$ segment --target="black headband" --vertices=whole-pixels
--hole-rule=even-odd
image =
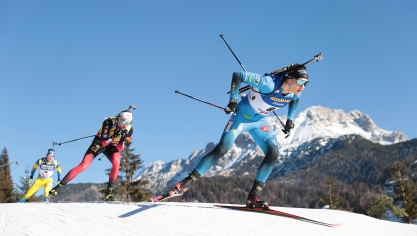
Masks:
[[[288,77],[297,78],[303,78],[308,79],[308,74],[306,69],[304,68],[300,68],[296,69],[288,73]]]

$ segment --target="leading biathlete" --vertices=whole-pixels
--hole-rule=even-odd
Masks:
[[[268,208],[268,203],[261,200],[259,196],[274,166],[279,154],[278,140],[273,130],[267,120],[267,115],[274,110],[282,108],[288,105],[287,121],[283,130],[286,135],[294,127],[293,122],[295,114],[302,92],[309,81],[306,67],[295,63],[287,75],[261,75],[244,71],[238,72],[234,72],[232,78],[230,100],[227,106],[224,110],[227,114],[233,114],[224,129],[220,140],[215,148],[201,159],[195,168],[189,175],[174,186],[173,190],[164,195],[152,198],[151,201],[157,201],[170,195],[181,194],[188,190],[196,180],[210,168],[212,164],[228,152],[238,135],[239,135],[247,130],[254,140],[264,152],[265,156],[257,171],[253,185],[249,192],[246,203],[247,207],[261,207]],[[242,82],[254,88],[238,103],[239,89]]]

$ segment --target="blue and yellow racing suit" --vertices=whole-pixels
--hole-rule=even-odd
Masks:
[[[61,169],[61,168],[57,160],[54,160],[50,162],[47,162],[46,158],[40,158],[40,159],[36,161],[32,168],[31,175],[29,176],[33,176],[37,168],[39,167],[39,174],[37,179],[36,180],[28,190],[26,194],[18,201],[20,202],[24,202],[34,194],[42,187],[44,187],[44,201],[48,201],[49,191],[51,190],[53,181],[52,177],[54,169],[55,170],[57,171],[58,178],[58,182],[60,181]]]

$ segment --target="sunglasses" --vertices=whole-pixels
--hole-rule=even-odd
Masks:
[[[122,124],[129,125],[133,124],[131,123],[133,122],[123,121],[122,120]]]
[[[297,85],[302,86],[302,85],[307,86],[307,85],[309,81],[302,80],[300,79],[296,79],[296,81]]]

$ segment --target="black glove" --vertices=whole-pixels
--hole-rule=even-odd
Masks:
[[[293,120],[287,119],[286,124],[283,130],[282,131],[286,134],[290,133],[290,130],[294,128],[294,125],[292,121]]]
[[[231,114],[232,112],[232,114],[236,112],[237,104],[237,100],[233,98],[231,99],[230,99],[229,103],[224,110],[226,114]]]

